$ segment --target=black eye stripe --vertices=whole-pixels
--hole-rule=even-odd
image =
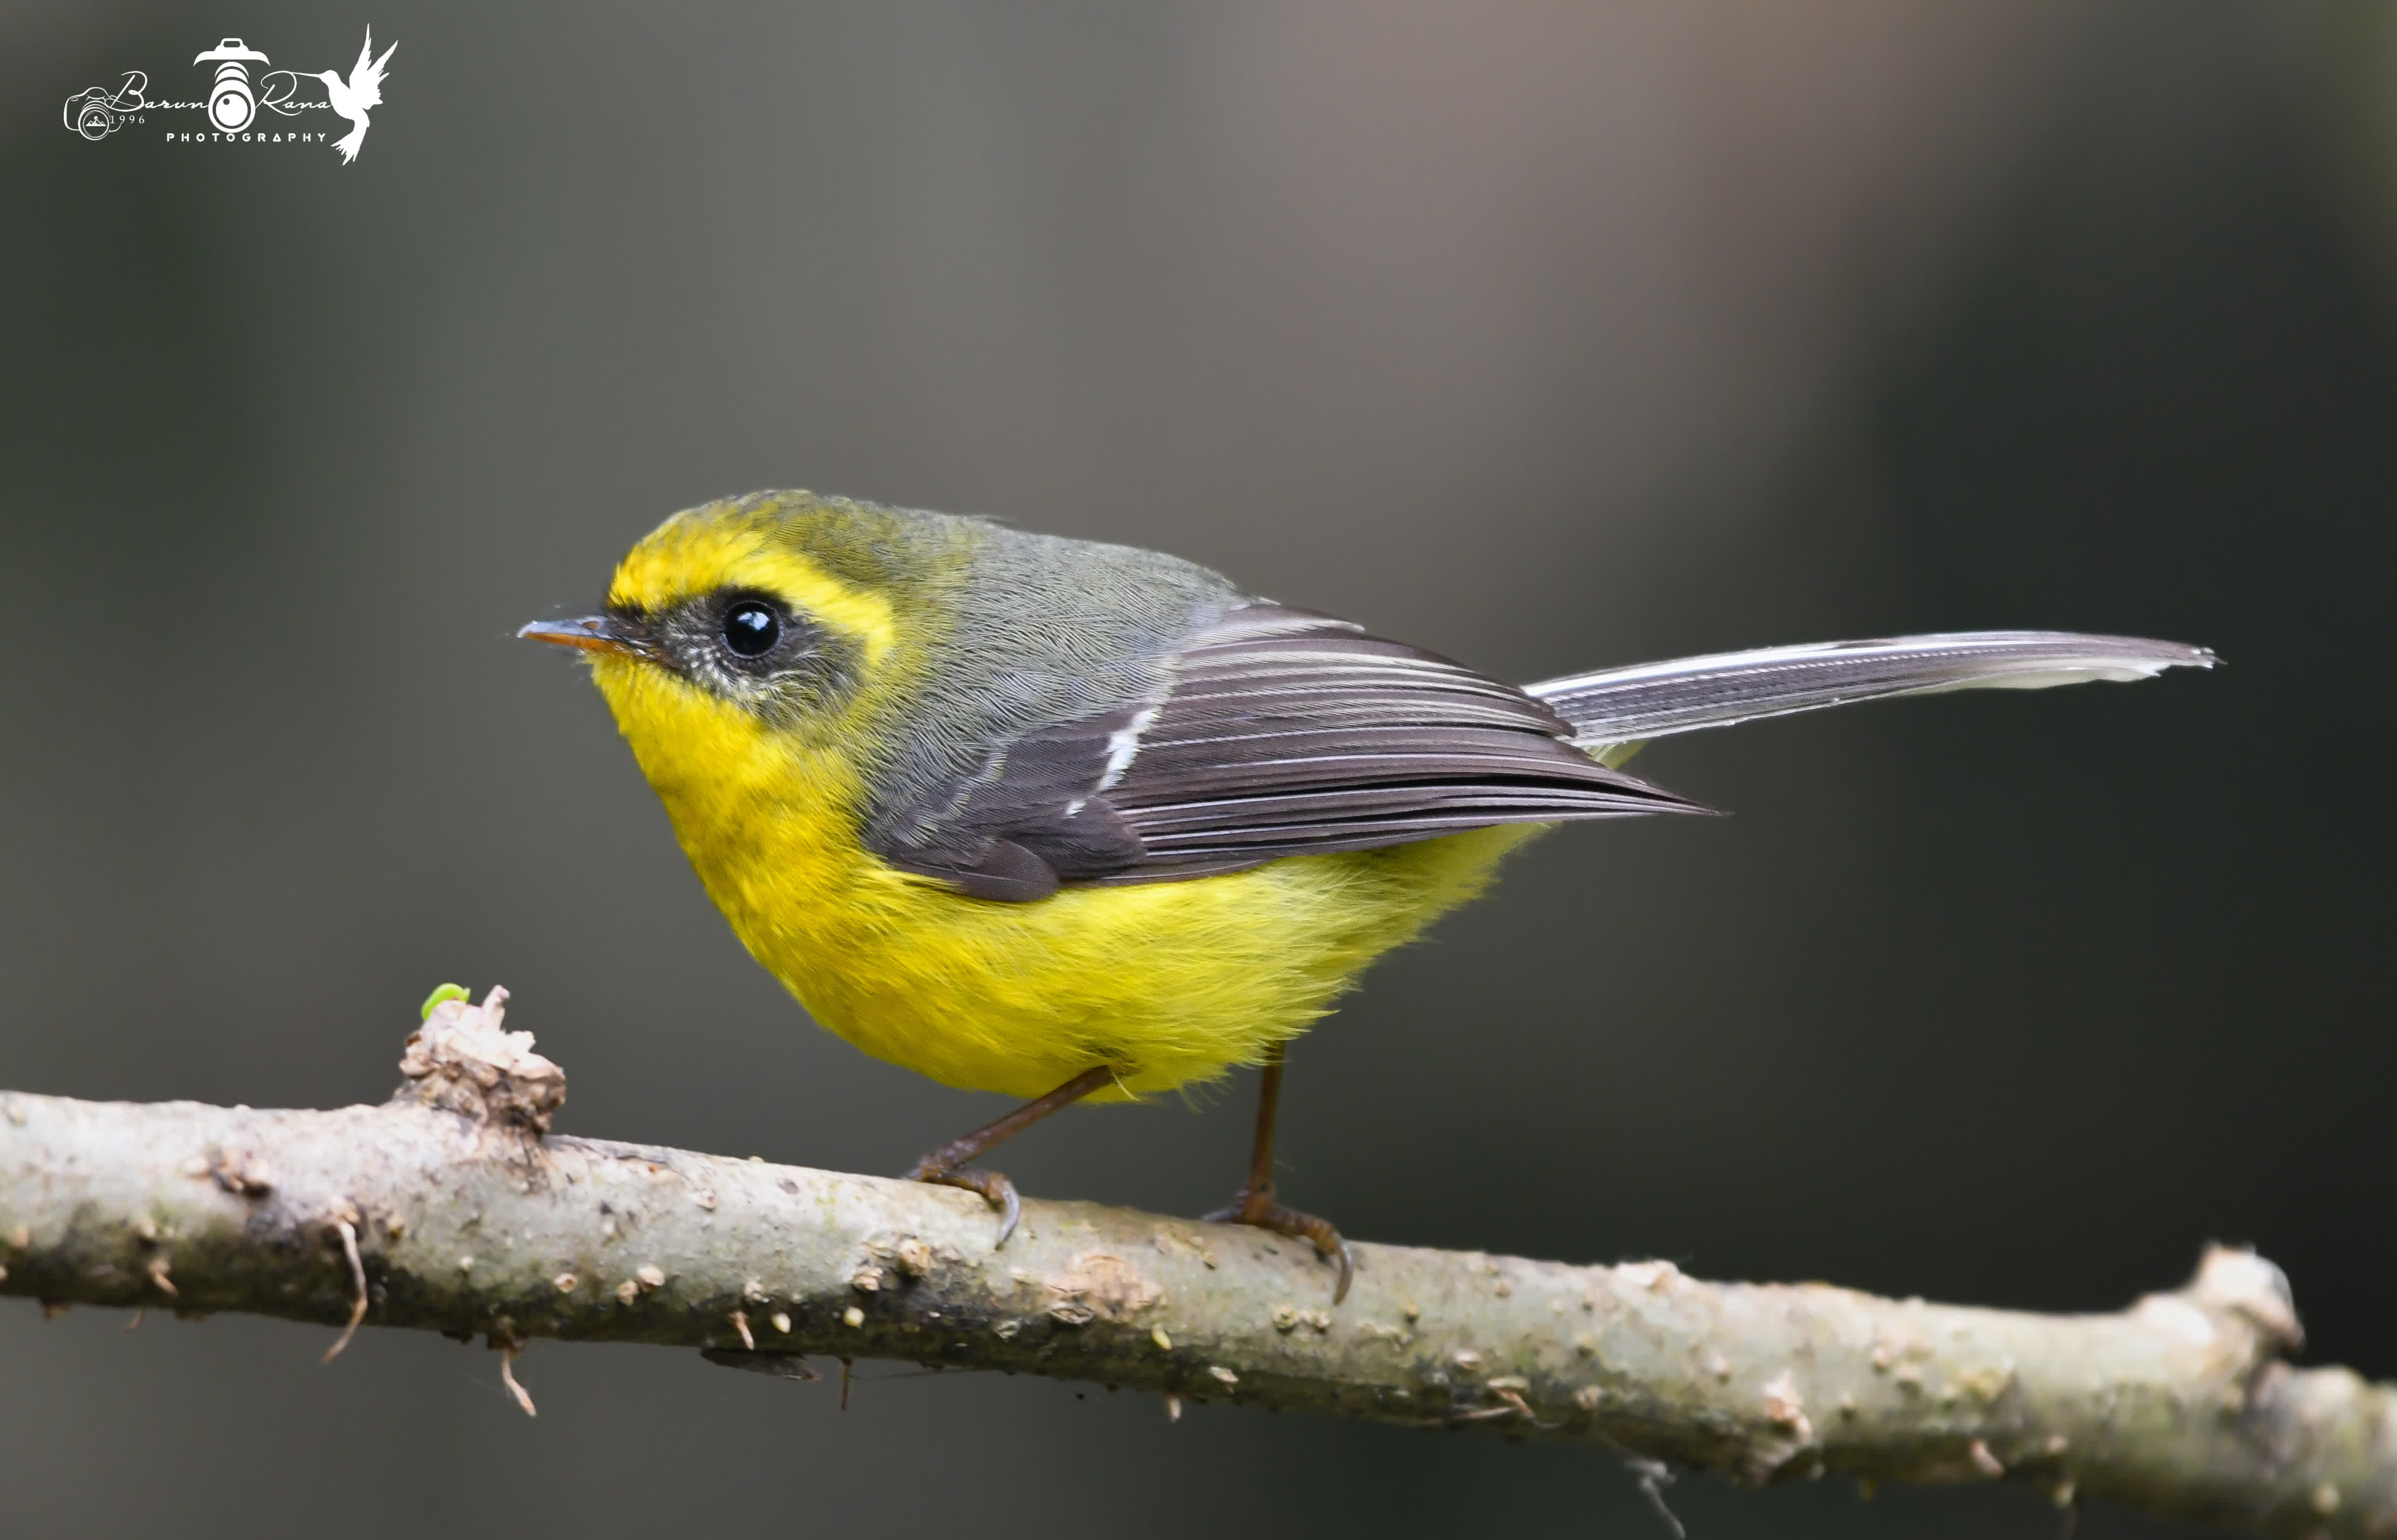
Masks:
[[[797,722],[843,701],[857,687],[859,660],[854,643],[816,624],[808,614],[769,589],[727,586],[679,600],[647,623],[658,639],[653,661],[710,693],[780,726]]]

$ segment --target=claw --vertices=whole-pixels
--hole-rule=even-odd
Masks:
[[[908,1172],[906,1179],[934,1185],[947,1185],[977,1193],[992,1207],[1000,1211],[1001,1218],[994,1250],[1004,1245],[1019,1225],[1022,1210],[1020,1196],[1013,1183],[1002,1173],[989,1171],[956,1171],[923,1162]]]
[[[1338,1271],[1333,1302],[1335,1306],[1345,1302],[1353,1280],[1354,1258],[1347,1242],[1329,1221],[1283,1207],[1273,1200],[1269,1193],[1244,1192],[1235,1203],[1204,1216],[1204,1222],[1245,1225],[1312,1243],[1320,1260],[1337,1263]]]
[[[998,1180],[1003,1193],[1002,1216],[998,1236],[994,1243],[994,1250],[1003,1246],[1015,1231],[1021,1219],[1021,1201],[1016,1187],[1006,1177],[1000,1176]]]

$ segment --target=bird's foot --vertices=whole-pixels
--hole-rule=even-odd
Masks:
[[[907,1180],[957,1187],[979,1194],[1003,1215],[994,1248],[1003,1245],[1016,1229],[1021,1217],[1021,1200],[1013,1183],[998,1172],[963,1169],[978,1158],[1024,1129],[1119,1078],[1117,1067],[1102,1064],[1086,1070],[1062,1085],[985,1126],[925,1154],[906,1175]]]
[[[1333,1305],[1344,1303],[1353,1279],[1354,1262],[1350,1248],[1335,1227],[1327,1220],[1284,1207],[1275,1201],[1271,1186],[1243,1191],[1232,1205],[1203,1216],[1206,1222],[1245,1225],[1311,1243],[1321,1260],[1337,1263],[1338,1271]]]
[[[904,1176],[908,1180],[959,1188],[979,1194],[991,1207],[1000,1212],[1001,1219],[994,1249],[1003,1245],[1015,1230],[1021,1218],[1021,1199],[1015,1186],[1008,1177],[997,1172],[962,1170],[942,1159],[946,1151],[937,1151],[918,1161]]]

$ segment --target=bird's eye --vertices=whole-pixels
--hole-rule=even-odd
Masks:
[[[771,649],[781,638],[783,623],[779,616],[771,607],[757,600],[743,600],[732,605],[726,613],[722,628],[723,644],[734,654],[743,658],[759,658]]]

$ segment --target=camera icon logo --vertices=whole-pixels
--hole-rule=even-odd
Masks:
[[[241,37],[222,38],[216,47],[195,55],[194,64],[218,60],[218,67],[206,107],[210,121],[221,132],[236,133],[248,127],[256,116],[258,101],[248,75],[248,62],[266,63],[269,56],[248,47]]]
[[[148,81],[145,72],[127,71],[117,91],[112,92],[96,85],[67,98],[61,116],[65,126],[87,141],[98,141],[123,126],[124,118],[145,108],[144,93]]]

